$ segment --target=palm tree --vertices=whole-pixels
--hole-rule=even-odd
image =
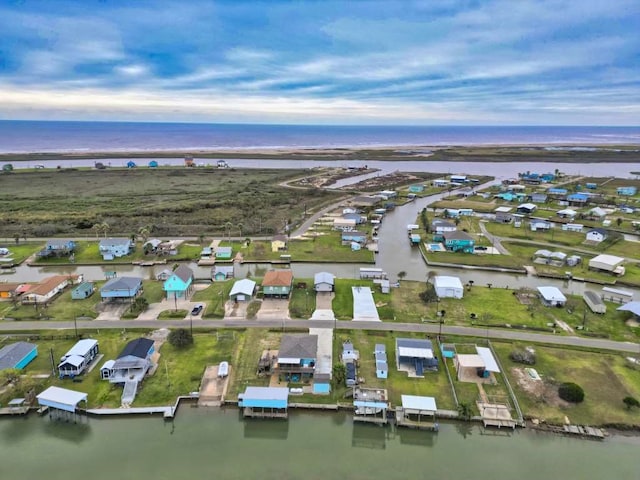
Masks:
[[[230,237],[231,229],[233,226],[233,224],[229,221],[227,221],[224,226],[225,226],[226,230],[227,228],[228,239],[230,242]]]
[[[138,235],[142,240],[145,244],[150,234],[150,230],[149,228],[145,226],[146,227],[141,227],[138,231]]]
[[[92,226],[92,231],[93,229],[96,235],[96,239],[98,239],[99,232],[101,231],[101,224],[97,223]]]
[[[243,233],[243,227],[244,227],[243,223],[239,223],[238,222],[237,227],[239,230],[239,236],[242,237]]]
[[[103,230],[104,236],[105,239],[107,236],[107,232],[109,231],[110,227],[110,226],[107,222],[103,222],[100,224],[100,228]]]

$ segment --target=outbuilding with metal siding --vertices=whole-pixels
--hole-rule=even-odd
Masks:
[[[593,313],[597,313],[602,314],[606,313],[606,309],[607,309],[606,305],[597,293],[592,291],[584,291],[583,298],[585,302],[589,307]]]
[[[7,345],[0,350],[0,371],[6,369],[16,369],[23,370],[33,359],[37,357],[37,345],[26,342],[18,342]]]

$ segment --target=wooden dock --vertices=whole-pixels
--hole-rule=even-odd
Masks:
[[[98,416],[121,415],[145,415],[162,414],[164,418],[173,418],[175,411],[175,407],[167,406],[161,406],[157,407],[143,407],[121,408],[111,408],[89,409],[85,411],[89,414]]]

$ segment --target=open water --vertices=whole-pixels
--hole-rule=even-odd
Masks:
[[[197,409],[182,405],[174,422],[165,422],[159,417],[139,417],[111,419],[92,419],[82,424],[52,422],[45,417],[12,418],[0,420],[0,478],[63,480],[86,478],[97,480],[259,479],[264,480],[303,479],[360,479],[364,480],[453,479],[529,480],[550,479],[638,480],[638,438],[614,437],[601,442],[568,438],[526,430],[483,430],[478,426],[465,423],[443,423],[438,433],[367,425],[354,425],[348,413],[292,413],[288,421],[241,420],[237,409]]]
[[[456,145],[511,144],[546,144],[553,148],[563,145],[591,145],[640,144],[640,127],[544,126],[350,126],[292,125],[212,124],[39,121],[6,121],[0,121],[0,153],[37,152],[199,150],[233,148],[320,147],[408,146],[423,145],[433,146]]]

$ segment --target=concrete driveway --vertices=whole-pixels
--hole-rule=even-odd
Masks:
[[[96,319],[97,320],[119,320],[123,314],[127,311],[131,304],[127,303],[105,303],[100,306],[100,312]]]
[[[269,298],[267,299],[263,299],[261,307],[256,316],[256,320],[270,320],[289,319],[289,299],[273,299]]]
[[[206,302],[195,302],[188,300],[178,299],[177,302],[172,299],[164,299],[160,302],[150,304],[146,311],[140,314],[136,319],[145,321],[156,320],[161,312],[169,310],[187,310],[189,313],[196,305],[201,304],[205,306],[200,315],[191,317],[188,313],[184,319],[200,319],[206,308]]]
[[[316,295],[316,308],[312,315],[311,320],[335,320],[335,316],[332,307],[332,301],[335,294],[332,292],[318,292]]]

